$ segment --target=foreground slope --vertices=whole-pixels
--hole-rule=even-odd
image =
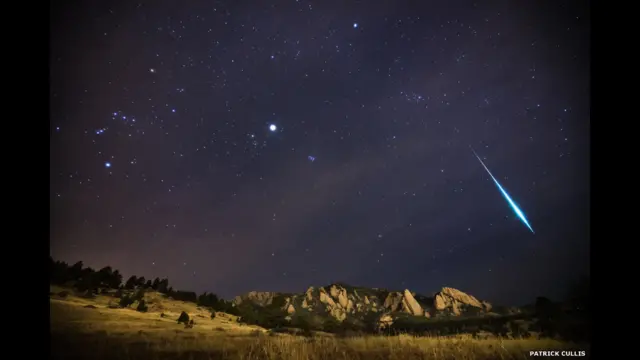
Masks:
[[[52,287],[50,291],[51,347],[53,358],[78,359],[279,359],[287,360],[326,359],[526,359],[528,351],[541,349],[558,350],[565,349],[586,350],[554,340],[475,340],[467,337],[434,338],[402,336],[391,337],[373,336],[342,338],[327,336],[306,338],[269,332],[262,328],[240,324],[232,315],[217,313],[213,320],[208,311],[192,303],[176,301],[154,292],[145,294],[144,300],[149,304],[147,312],[139,312],[131,308],[115,308],[116,298],[110,294],[100,295],[90,298],[75,295],[72,290]],[[192,329],[177,323],[177,318],[183,310],[196,322]]]

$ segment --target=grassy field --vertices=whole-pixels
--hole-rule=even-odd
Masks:
[[[62,298],[52,295],[50,299],[51,329],[51,349],[53,358],[64,359],[253,359],[309,360],[392,359],[528,359],[529,350],[588,350],[587,348],[551,340],[523,339],[502,340],[498,339],[477,340],[464,336],[443,338],[400,336],[391,337],[375,336],[344,338],[329,336],[299,337],[286,334],[269,335],[265,329],[239,324],[231,317],[220,314],[214,319],[210,319],[206,310],[198,308],[195,304],[150,297],[151,303],[149,312],[141,313],[131,309],[109,309],[109,303],[113,303],[113,297],[99,296],[94,299],[85,299],[73,296]],[[175,321],[181,311],[185,311],[197,322],[193,328],[187,329]]]

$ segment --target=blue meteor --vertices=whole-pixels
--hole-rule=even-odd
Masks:
[[[527,220],[525,216],[515,203],[510,197],[491,173],[487,167],[471,146],[470,145],[471,150],[491,177],[500,191],[521,221],[528,227],[531,232],[535,234],[534,230],[532,228]]]

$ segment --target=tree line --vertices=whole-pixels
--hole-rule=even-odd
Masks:
[[[50,283],[63,286],[71,286],[80,291],[90,294],[95,294],[108,289],[117,289],[119,298],[128,297],[124,303],[128,303],[130,297],[123,293],[122,290],[138,290],[135,294],[140,294],[150,290],[162,293],[176,300],[192,302],[215,311],[221,311],[236,315],[240,315],[232,303],[219,298],[216,294],[206,292],[198,296],[195,292],[175,290],[169,286],[169,280],[165,278],[161,279],[157,277],[153,280],[132,275],[125,282],[121,273],[109,266],[96,271],[90,267],[85,267],[82,261],[70,265],[61,261],[55,261],[49,256],[50,276]]]
[[[58,285],[71,285],[77,289],[83,291],[98,293],[100,289],[125,289],[129,290],[144,289],[152,289],[165,294],[174,291],[169,285],[168,279],[155,278],[154,280],[148,280],[143,277],[131,276],[127,281],[123,283],[123,275],[117,270],[113,270],[109,265],[97,271],[89,267],[84,267],[83,261],[79,261],[71,266],[64,262],[60,261],[54,261],[50,256],[50,283]]]

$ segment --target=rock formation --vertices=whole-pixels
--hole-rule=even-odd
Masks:
[[[249,301],[261,306],[267,306],[272,304],[274,297],[278,295],[277,293],[273,292],[266,292],[252,291],[242,296],[236,296],[233,301],[237,306],[246,301]]]
[[[379,313],[378,322],[379,327],[388,326],[393,323],[394,316],[402,314],[429,318],[433,315],[439,316],[440,313],[452,315],[461,315],[469,311],[473,314],[480,312],[488,312],[492,309],[489,303],[480,301],[474,297],[456,289],[447,287],[442,288],[433,298],[413,293],[407,289],[402,292],[389,292],[381,289],[359,288],[333,284],[325,287],[311,287],[301,294],[286,295],[269,292],[251,292],[243,296],[236,297],[234,303],[239,304],[245,301],[250,301],[261,306],[267,306],[272,304],[276,296],[283,296],[284,302],[282,308],[287,314],[292,315],[301,310],[320,316],[330,316],[341,322],[350,316],[362,319],[372,313]]]
[[[491,310],[491,304],[487,302],[481,302],[474,297],[454,288],[444,287],[434,296],[434,305],[436,310],[441,311],[448,309],[456,315],[460,315],[462,311],[470,307],[478,309],[487,312]]]
[[[422,316],[424,315],[424,311],[420,305],[409,291],[409,290],[405,289],[403,299],[403,309],[404,309],[411,314],[415,316]]]
[[[390,327],[393,323],[393,317],[389,314],[383,314],[378,320],[378,330],[383,330],[386,328]]]

